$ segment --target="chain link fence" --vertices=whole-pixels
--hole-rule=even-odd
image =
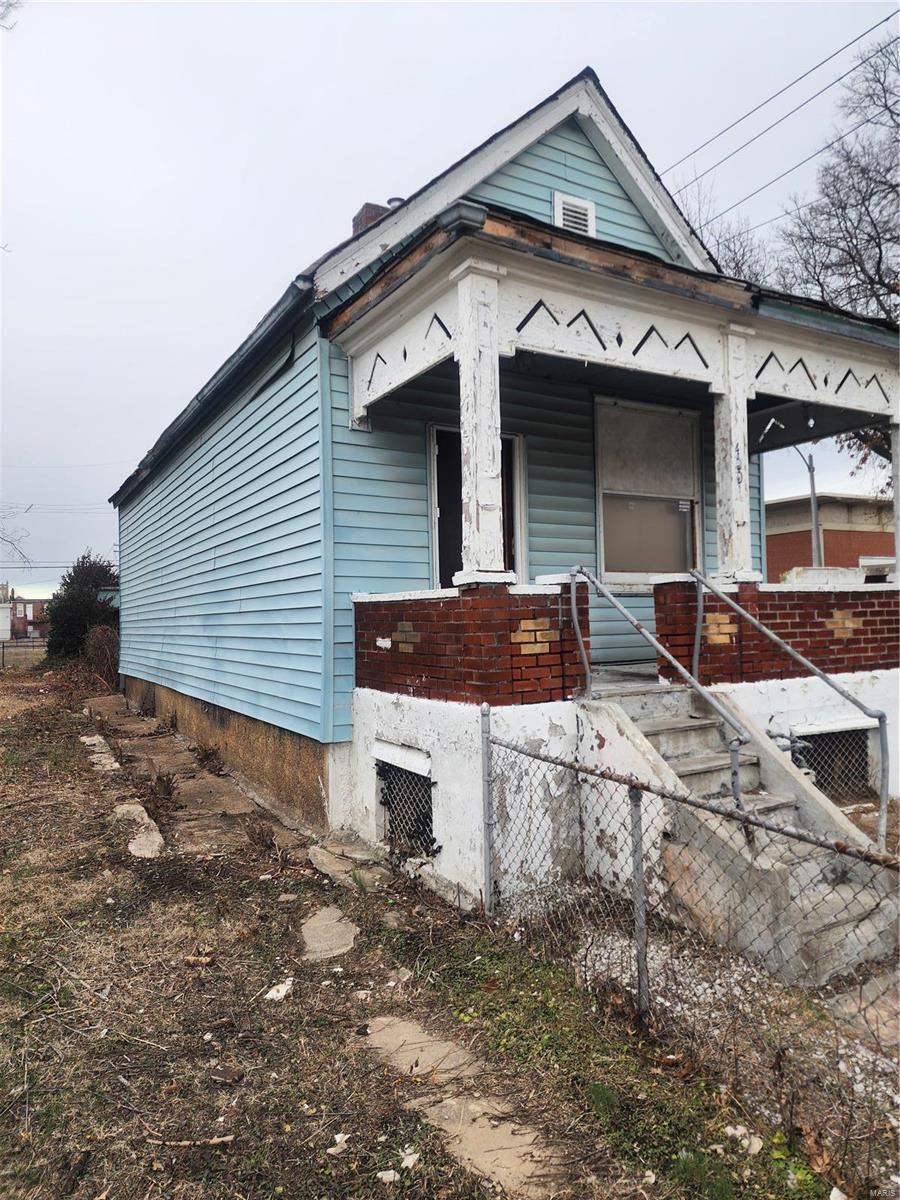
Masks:
[[[537,754],[529,748],[491,737],[489,772],[493,914],[541,953],[572,964],[580,982],[616,1011],[628,1002],[645,1028],[672,1046],[676,1052],[714,1075],[762,1119],[789,1133],[813,1130],[822,1147],[817,1169],[859,1187],[886,1184],[895,1165],[898,1043],[900,1036],[897,983],[898,859],[790,826],[785,812],[741,813],[730,804],[665,790],[640,780]]]
[[[8,668],[17,669],[24,669],[36,666],[42,662],[46,655],[46,639],[20,638],[22,639],[0,640],[0,671]]]

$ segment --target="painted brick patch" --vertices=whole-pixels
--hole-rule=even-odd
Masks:
[[[767,591],[754,584],[740,584],[734,599],[755,617],[822,670],[838,673],[900,667],[900,591],[861,588],[853,591]],[[705,593],[699,676],[702,683],[735,682],[802,676],[807,672],[766,636],[757,631],[715,596]],[[696,588],[692,583],[672,582],[654,587],[657,634],[668,650],[684,665],[691,668],[696,623]],[[658,665],[663,678],[676,679],[676,672],[661,658]]]
[[[512,594],[506,585],[480,584],[461,589],[459,596],[361,602],[355,606],[356,686],[435,699],[499,705],[545,702],[570,698],[583,684],[583,670],[570,613],[568,594]],[[578,588],[578,615],[586,646],[589,635],[587,586]]]

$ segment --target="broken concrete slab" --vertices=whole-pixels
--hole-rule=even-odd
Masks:
[[[87,699],[85,703],[85,710],[88,715],[95,719],[109,720],[114,717],[129,715],[125,698],[121,693],[109,693]]]
[[[236,818],[213,814],[193,816],[187,815],[176,818],[169,831],[173,847],[183,854],[216,854],[246,846],[248,840],[244,828]]]
[[[132,772],[158,785],[162,780],[174,780],[196,775],[199,769],[196,759],[179,738],[169,733],[151,737],[129,738],[116,741],[121,755]]]
[[[99,734],[93,735],[83,735],[78,739],[92,752],[111,753],[109,744],[103,736]]]
[[[484,1078],[485,1064],[457,1043],[431,1036],[419,1023],[392,1017],[377,1017],[368,1023],[368,1043],[401,1077],[418,1079],[424,1090],[407,1101],[407,1107],[417,1111],[444,1134],[447,1149],[462,1165],[501,1186],[508,1195],[530,1200],[543,1200],[554,1191],[554,1176],[562,1183],[566,1155],[560,1147],[547,1142],[536,1128],[516,1120],[501,1098],[472,1090],[476,1081]]]
[[[135,714],[129,713],[109,718],[106,723],[111,734],[120,738],[125,737],[132,738],[156,736],[165,731],[165,727],[155,718],[149,717],[141,717]]]
[[[309,846],[308,853],[309,861],[318,870],[343,887],[372,889],[379,884],[389,882],[392,878],[390,871],[383,867],[374,864],[366,865],[358,859],[337,855],[322,845]]]
[[[325,849],[334,856],[350,859],[358,863],[366,864],[383,861],[385,854],[381,848],[367,844],[360,839],[349,835],[343,835],[339,837],[331,837],[322,843]]]
[[[89,736],[81,736],[79,740],[88,748],[90,755],[90,762],[93,769],[102,773],[113,773],[121,770],[121,765],[112,753],[109,745],[105,738],[100,735],[91,735]]]
[[[175,781],[174,792],[176,799],[192,814],[220,814],[232,816],[258,813],[258,810],[251,800],[247,798],[233,781],[225,777],[205,772],[201,772],[189,778],[180,778]]]
[[[353,946],[360,929],[342,913],[340,909],[334,906],[329,906],[316,912],[301,925],[301,932],[306,948],[302,956],[305,961],[321,961],[345,955]]]
[[[128,850],[134,857],[150,859],[157,858],[163,851],[165,844],[156,822],[151,819],[142,805],[136,802],[118,804],[112,813],[116,821],[132,822],[137,825],[137,830],[128,843]]]
[[[435,1084],[475,1077],[478,1069],[477,1059],[457,1043],[432,1036],[417,1022],[389,1016],[373,1018],[369,1023],[369,1043],[401,1074],[411,1077],[426,1076]]]
[[[861,985],[837,996],[827,1002],[826,1006],[834,1016],[852,1028],[855,1034],[865,1041],[873,1041],[884,1051],[896,1050],[900,1045],[900,977],[896,969],[871,976]]]
[[[445,1135],[447,1150],[465,1167],[487,1178],[504,1189],[505,1194],[525,1200],[544,1200],[555,1191],[552,1181],[554,1174],[561,1180],[563,1175],[562,1155],[547,1146],[535,1128],[510,1119],[498,1103],[459,1095],[430,1103],[424,1098],[414,1103],[428,1122],[438,1127]]]

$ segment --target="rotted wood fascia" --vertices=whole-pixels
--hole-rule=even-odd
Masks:
[[[321,333],[331,340],[337,340],[346,329],[412,279],[437,255],[446,250],[460,239],[460,233],[441,230],[435,230],[399,259],[387,266],[367,283],[360,293],[320,322]]]

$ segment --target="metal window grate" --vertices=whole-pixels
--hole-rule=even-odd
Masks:
[[[433,835],[433,815],[432,794],[433,782],[429,777],[383,761],[378,761],[376,767],[380,788],[380,801],[386,811],[386,834],[392,858],[431,857],[440,852]]]
[[[868,798],[876,794],[869,754],[869,731],[865,728],[840,730],[817,734],[806,734],[794,743],[793,757],[797,765],[812,772],[816,786],[832,800],[843,800]]]

